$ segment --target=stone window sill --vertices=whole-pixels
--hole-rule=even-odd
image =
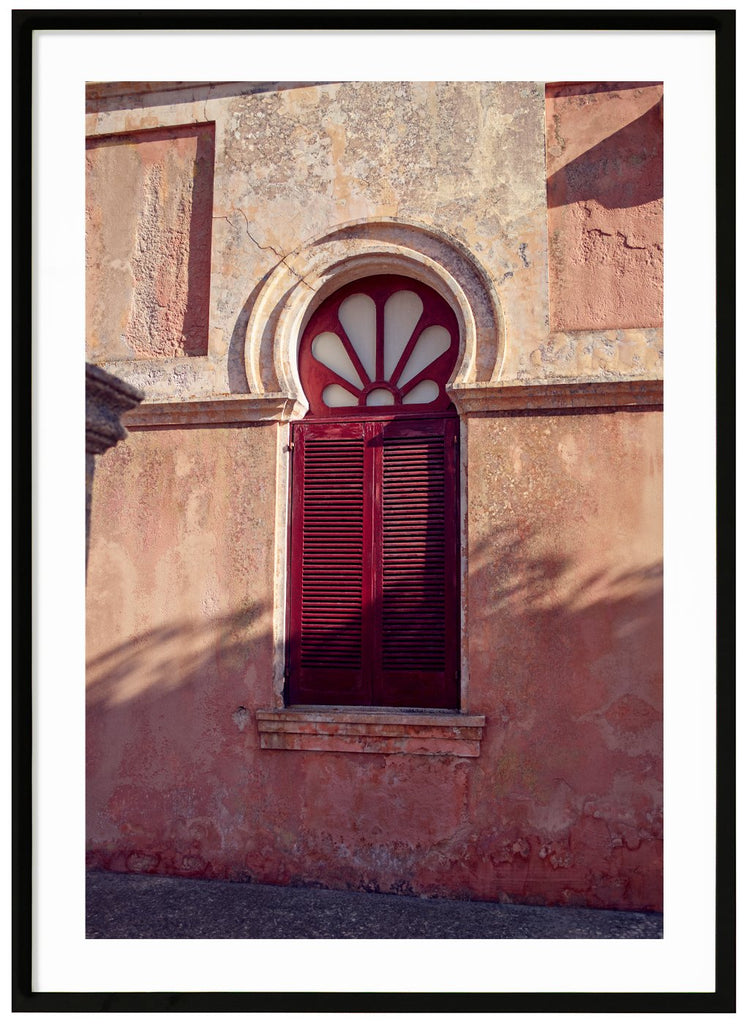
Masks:
[[[449,712],[429,711],[411,711],[387,708],[369,708],[297,706],[285,709],[256,711],[256,718],[261,748],[271,750],[294,750],[392,754],[445,755],[464,757],[478,757],[486,717]]]

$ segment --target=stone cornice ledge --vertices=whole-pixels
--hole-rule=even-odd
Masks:
[[[286,709],[256,711],[256,721],[262,749],[443,756],[478,757],[485,720],[485,716],[433,711],[408,711],[395,709],[295,707]]]
[[[157,426],[196,426],[235,425],[258,422],[295,420],[303,416],[307,406],[297,400],[282,394],[220,396],[215,398],[174,401],[147,401],[125,415],[124,421],[129,429]]]
[[[516,382],[499,384],[483,383],[451,386],[448,390],[459,412],[464,415],[482,413],[525,410],[532,411],[595,408],[620,408],[642,406],[660,406],[663,402],[663,382],[659,380],[607,380],[575,378],[571,380],[535,383]],[[122,421],[129,429],[157,426],[198,426],[243,424],[257,422],[300,420],[306,410],[305,403],[282,393],[266,393],[261,395],[229,395],[186,400],[156,400],[146,401],[123,414]]]
[[[663,404],[663,381],[647,379],[609,380],[574,378],[569,380],[546,382],[481,383],[450,386],[448,391],[459,412],[466,415],[480,413],[527,410],[534,411],[594,408],[620,408],[642,406],[659,406]]]

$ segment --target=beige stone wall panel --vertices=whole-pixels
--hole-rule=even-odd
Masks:
[[[243,231],[256,248],[252,284],[292,253],[350,222],[393,220],[418,223],[465,246],[485,270],[499,295],[509,335],[519,347],[545,334],[547,309],[543,115],[543,89],[536,84],[450,83],[339,83],[333,85],[258,95],[237,103],[218,138],[218,162],[225,161],[227,187],[216,192],[232,200],[215,214],[227,218],[223,236],[237,238]],[[291,264],[303,279],[309,268],[295,261]]]
[[[661,377],[661,198],[646,198],[655,186],[660,151],[637,152],[656,136],[660,88],[580,90],[578,86],[547,87],[537,83],[187,83],[152,84],[145,94],[91,93],[87,128],[103,147],[107,135],[165,126],[176,131],[187,122],[216,127],[209,340],[204,367],[174,372],[166,363],[187,353],[173,323],[149,353],[147,324],[175,318],[176,312],[159,310],[155,284],[143,295],[135,321],[130,314],[137,210],[116,209],[118,219],[102,225],[106,189],[89,204],[89,266],[108,266],[105,293],[101,272],[94,268],[89,303],[91,357],[138,386],[148,377],[158,398],[174,388],[181,396],[235,393],[282,390],[273,346],[279,299],[267,306],[267,282],[287,276],[287,291],[320,288],[339,270],[336,261],[371,255],[380,223],[402,223],[405,239],[394,246],[422,248],[422,234],[405,237],[410,223],[463,249],[485,277],[497,316],[465,289],[475,324],[485,323],[482,363],[474,368],[476,380],[549,380],[561,377]],[[265,321],[260,367],[256,351],[244,350],[249,322]],[[371,224],[372,237],[333,247],[328,239],[341,238],[351,225]],[[593,171],[598,194],[575,195]],[[620,145],[620,162],[604,157],[605,147]],[[122,362],[135,356],[143,367],[123,371]],[[552,323],[548,303],[548,277],[555,296]],[[327,267],[321,267],[321,239],[326,239]],[[291,367],[288,396],[296,384]],[[181,273],[172,259],[170,275]]]
[[[89,132],[97,134],[211,119],[215,124],[215,178],[213,220],[210,334],[209,355],[233,365],[231,391],[242,388],[234,353],[265,277],[296,252],[349,223],[392,219],[421,224],[465,247],[487,275],[504,311],[507,345],[504,373],[513,377],[547,333],[547,263],[545,222],[544,91],[539,83],[391,83],[381,82],[291,86],[262,90],[248,82],[244,87],[192,86],[180,92],[154,90],[142,109],[118,109],[121,98],[100,97],[98,110],[88,116]],[[492,375],[502,338],[495,337],[488,376]],[[102,360],[129,355],[107,348]],[[294,266],[303,279],[309,268]]]

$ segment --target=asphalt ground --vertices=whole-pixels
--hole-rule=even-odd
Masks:
[[[184,879],[165,876],[88,871],[86,889],[86,938],[174,938],[339,939],[464,938],[654,939],[662,937],[662,914],[567,907],[555,908],[333,890],[304,887],[284,887],[241,882]]]

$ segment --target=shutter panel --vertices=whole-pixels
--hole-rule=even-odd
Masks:
[[[412,424],[392,423],[383,430],[381,447],[380,600],[380,674],[375,683],[375,700],[385,705],[458,708],[457,665],[457,636],[456,419],[446,419]]]
[[[329,423],[310,421],[294,425],[288,665],[288,701],[297,704],[336,704],[434,708],[458,708],[458,530],[457,417]]]
[[[364,583],[370,576],[370,559],[365,496],[365,441],[363,424],[324,426],[303,423],[294,430],[294,482],[291,551],[290,667],[289,694],[292,703],[370,703],[370,687],[365,677],[362,655]]]

